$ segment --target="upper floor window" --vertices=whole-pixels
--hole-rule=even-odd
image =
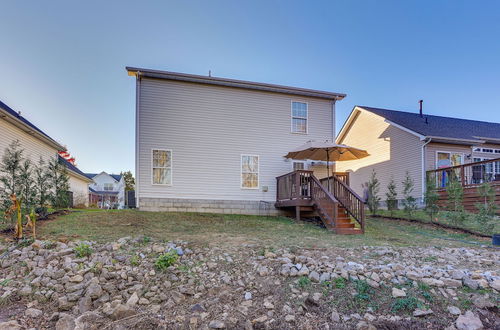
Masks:
[[[159,184],[168,185],[172,184],[172,150],[152,150],[152,184]]]
[[[258,189],[259,185],[259,156],[253,155],[241,155],[241,188],[250,189]]]
[[[291,122],[292,129],[292,133],[300,133],[305,134],[307,133],[308,107],[307,103],[299,102],[292,102],[292,124]]]
[[[112,191],[114,187],[113,183],[104,183],[104,191]]]

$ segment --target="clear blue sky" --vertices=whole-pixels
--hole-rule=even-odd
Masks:
[[[2,1],[0,8],[0,99],[24,115],[54,138],[67,146],[82,170],[115,172],[134,169],[134,137],[135,81],[124,72],[126,65],[206,75],[209,69],[216,76],[288,85],[346,93],[348,98],[338,103],[337,128],[341,125],[355,104],[413,111],[418,109],[418,99],[424,99],[424,111],[428,113],[500,122],[500,1],[399,1],[268,1],[94,1]]]

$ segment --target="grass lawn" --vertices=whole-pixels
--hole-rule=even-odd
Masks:
[[[437,218],[437,222],[449,225],[452,225],[470,230],[480,233],[485,234],[492,235],[492,233],[500,233],[500,218],[496,217],[492,222],[493,230],[491,231],[486,230],[476,219],[476,215],[472,213],[467,213],[467,219],[461,224],[453,224],[446,216],[446,212],[438,212]],[[429,215],[422,210],[418,210],[413,214],[412,219],[417,219],[426,222],[431,223]],[[402,210],[393,210],[393,217],[408,218],[407,214]],[[390,212],[386,210],[378,210],[377,214],[384,216],[389,216]]]
[[[219,244],[236,244],[255,243],[274,247],[289,246],[312,248],[343,247],[357,247],[361,245],[378,246],[386,245],[403,246],[473,246],[458,240],[487,244],[491,244],[489,240],[480,240],[471,236],[410,223],[379,219],[367,219],[366,235],[336,235],[312,223],[298,222],[286,217],[275,217],[189,213],[147,212],[132,210],[87,211],[82,209],[50,221],[38,222],[38,236],[43,239],[85,239],[99,241],[110,241],[121,237],[143,235],[160,239],[171,240],[180,239],[204,245]]]

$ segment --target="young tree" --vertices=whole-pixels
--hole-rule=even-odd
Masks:
[[[69,186],[69,177],[67,174],[67,170],[65,165],[60,163],[57,158],[52,158],[48,164],[49,181],[52,188],[50,199],[53,207],[63,208],[69,206],[69,198],[68,194]]]
[[[34,206],[36,194],[35,185],[33,179],[33,175],[32,164],[29,159],[25,159],[22,163],[20,167],[19,176],[19,198],[22,203],[24,213],[25,212],[30,212],[31,208]]]
[[[387,208],[390,212],[390,215],[393,216],[394,212],[394,211],[398,209],[398,204],[396,186],[393,176],[391,179],[388,184],[387,188],[386,197],[386,204]]]
[[[497,208],[495,201],[495,190],[489,182],[483,182],[477,189],[477,191],[482,200],[482,202],[475,205],[478,211],[476,218],[483,228],[489,231],[493,230],[494,226],[493,222]]]
[[[375,215],[379,207],[380,201],[380,197],[378,196],[380,184],[376,176],[376,172],[373,169],[370,180],[367,183],[367,201],[368,207],[371,213]]]
[[[414,189],[414,182],[410,175],[408,171],[407,170],[404,181],[402,182],[403,188],[403,198],[404,196],[403,202],[404,210],[410,219],[411,219],[413,215],[417,208],[417,202],[415,198],[414,198],[412,194]]]
[[[449,177],[448,183],[446,189],[448,196],[448,211],[447,216],[453,224],[458,225],[464,222],[467,217],[464,210],[463,201],[463,188],[460,182],[456,176],[451,174]]]
[[[425,208],[425,212],[429,215],[431,221],[433,221],[436,215],[438,214],[439,210],[437,203],[439,199],[439,195],[436,190],[436,179],[434,175],[428,175],[426,178],[426,187],[424,195]]]
[[[0,165],[0,183],[1,183],[0,187],[3,198],[4,209],[9,208],[12,204],[10,196],[14,194],[19,194],[20,169],[23,161],[23,151],[20,147],[19,141],[15,139],[5,150]]]
[[[123,175],[125,183],[125,191],[131,191],[135,190],[135,180],[131,172],[132,171],[127,171],[120,173]]]
[[[36,194],[36,200],[35,202],[38,208],[45,209],[48,202],[50,198],[51,188],[52,190],[50,179],[50,174],[47,167],[47,163],[40,157],[38,164],[36,164],[33,172],[33,176]],[[40,214],[42,212],[36,212]]]

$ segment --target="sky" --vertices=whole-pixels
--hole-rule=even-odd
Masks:
[[[0,5],[0,99],[68,148],[84,172],[106,172],[134,171],[135,79],[126,75],[125,66],[131,66],[204,75],[211,69],[212,76],[279,84],[346,93],[348,97],[337,103],[337,130],[356,104],[408,111],[418,111],[418,99],[424,99],[424,113],[488,121],[500,121],[500,1],[423,0],[309,1],[207,1],[66,1],[34,1],[3,0]]]

